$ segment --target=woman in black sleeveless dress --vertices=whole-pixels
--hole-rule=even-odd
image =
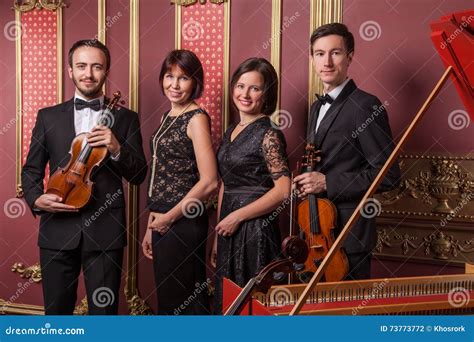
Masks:
[[[201,63],[195,54],[186,50],[176,50],[170,52],[163,63],[160,74],[160,82],[163,92],[170,102],[171,108],[164,116],[160,126],[151,138],[151,151],[152,155],[151,174],[148,190],[148,206],[150,210],[147,230],[142,245],[145,256],[153,260],[155,279],[158,301],[158,314],[170,315],[187,314],[209,314],[205,258],[205,254],[208,226],[208,220],[203,201],[217,188],[217,167],[211,141],[210,126],[210,119],[207,113],[193,101],[200,97],[203,89],[203,71]]]
[[[216,288],[214,310],[219,315],[222,311],[222,278],[227,277],[242,287],[264,267],[279,255],[281,246],[278,224],[271,214],[290,194],[290,173],[288,169],[285,138],[281,131],[271,122],[269,117],[275,110],[277,98],[278,80],[275,70],[269,62],[260,58],[250,58],[240,65],[232,77],[231,85],[233,102],[239,111],[240,122],[231,125],[224,135],[218,154],[218,165],[222,183],[219,193],[218,212],[220,221],[216,228],[216,238],[213,249],[213,256],[216,256]]]

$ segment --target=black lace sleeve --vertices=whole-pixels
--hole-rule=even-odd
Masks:
[[[265,160],[269,171],[273,180],[275,180],[283,176],[290,176],[290,173],[288,165],[288,160],[286,150],[286,142],[284,136],[281,131],[274,129],[269,129],[265,134],[262,143],[262,149]]]

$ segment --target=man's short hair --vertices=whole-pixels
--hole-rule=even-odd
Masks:
[[[108,71],[110,67],[110,53],[107,47],[102,43],[96,39],[89,39],[85,40],[80,40],[73,44],[73,45],[70,49],[68,55],[68,59],[69,65],[72,69],[73,57],[74,51],[83,46],[98,48],[97,49],[101,50],[104,54],[106,59],[106,71]]]
[[[312,33],[310,40],[310,44],[311,56],[313,53],[313,45],[316,40],[322,37],[333,35],[338,35],[342,37],[344,41],[345,47],[348,53],[354,52],[354,38],[352,34],[348,29],[346,25],[339,23],[329,23],[331,24],[326,24],[319,27]]]

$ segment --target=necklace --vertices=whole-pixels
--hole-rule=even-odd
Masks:
[[[170,116],[171,110],[165,118],[160,126],[160,127],[152,141],[153,150],[152,161],[152,169],[150,181],[150,185],[148,193],[149,197],[153,196],[152,195],[152,192],[155,175],[156,164],[157,156],[157,150],[158,144],[160,140],[163,136],[170,128],[176,121],[189,107],[193,102],[191,101],[183,110],[180,114],[176,115],[173,120],[163,132],[161,132],[162,129],[165,125],[165,123]]]
[[[264,114],[260,114],[255,118],[253,119],[243,123],[241,122],[238,123],[239,126],[243,127],[250,124],[251,123],[265,116]]]

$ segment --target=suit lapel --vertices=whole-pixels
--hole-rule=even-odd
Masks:
[[[342,91],[332,104],[324,117],[321,122],[315,137],[315,144],[317,148],[320,148],[332,124],[340,112],[345,102],[355,89],[357,88],[353,80],[350,80],[346,85]]]
[[[61,108],[62,112],[61,121],[62,119],[62,126],[68,133],[73,138],[76,136],[74,118],[74,98],[70,99],[70,100],[63,103]]]
[[[307,143],[309,143],[313,144],[315,139],[315,131],[318,114],[321,107],[321,103],[317,100],[311,107],[309,121],[307,129]]]

